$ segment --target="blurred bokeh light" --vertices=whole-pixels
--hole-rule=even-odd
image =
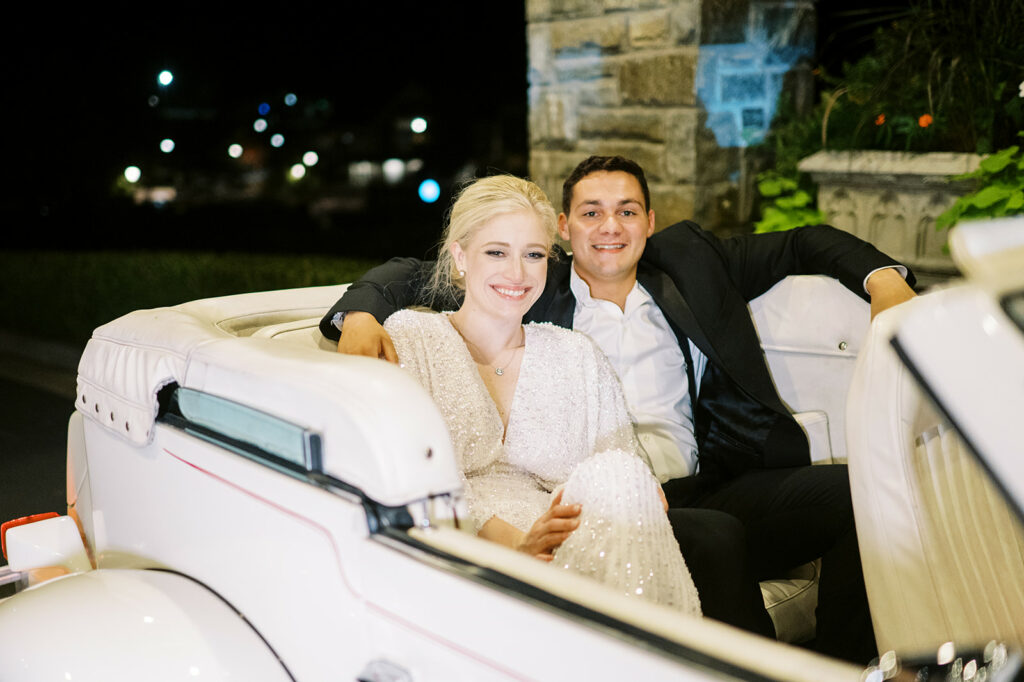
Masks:
[[[437,201],[440,196],[440,184],[435,180],[431,179],[427,179],[420,183],[418,190],[418,194],[421,200],[425,203],[431,204]]]

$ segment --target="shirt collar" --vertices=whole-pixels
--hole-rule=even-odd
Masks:
[[[570,269],[570,289],[579,305],[589,308],[597,307],[602,301],[591,296],[590,286],[577,274],[574,264]],[[633,287],[627,296],[624,314],[628,314],[652,300],[650,295],[638,282],[634,282]],[[615,305],[610,302],[604,301],[609,305]]]

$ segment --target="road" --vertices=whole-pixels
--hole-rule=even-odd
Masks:
[[[80,349],[54,345],[0,332],[0,522],[30,514],[48,511],[65,512],[65,456],[67,421],[73,410],[75,395],[75,365]],[[7,562],[0,556],[0,566]],[[6,593],[0,587],[0,598]]]

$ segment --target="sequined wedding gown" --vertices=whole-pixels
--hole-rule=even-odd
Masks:
[[[596,579],[626,594],[634,595],[693,614],[701,613],[697,593],[662,507],[655,479],[637,453],[637,446],[618,380],[606,359],[586,336],[548,324],[525,325],[525,348],[506,432],[499,414],[462,339],[444,314],[405,311],[392,315],[385,324],[402,363],[433,396],[448,425],[461,470],[469,510],[479,528],[494,515],[526,532],[548,508],[554,491],[564,485],[563,504],[582,504],[581,525],[555,553],[554,564]]]

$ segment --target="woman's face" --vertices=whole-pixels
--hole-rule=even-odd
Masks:
[[[464,249],[458,243],[452,244],[452,255],[459,270],[465,271],[466,297],[464,307],[471,306],[505,317],[521,319],[541,294],[545,284],[549,246],[547,237],[539,219],[531,210],[497,215],[486,222],[477,230]]]

